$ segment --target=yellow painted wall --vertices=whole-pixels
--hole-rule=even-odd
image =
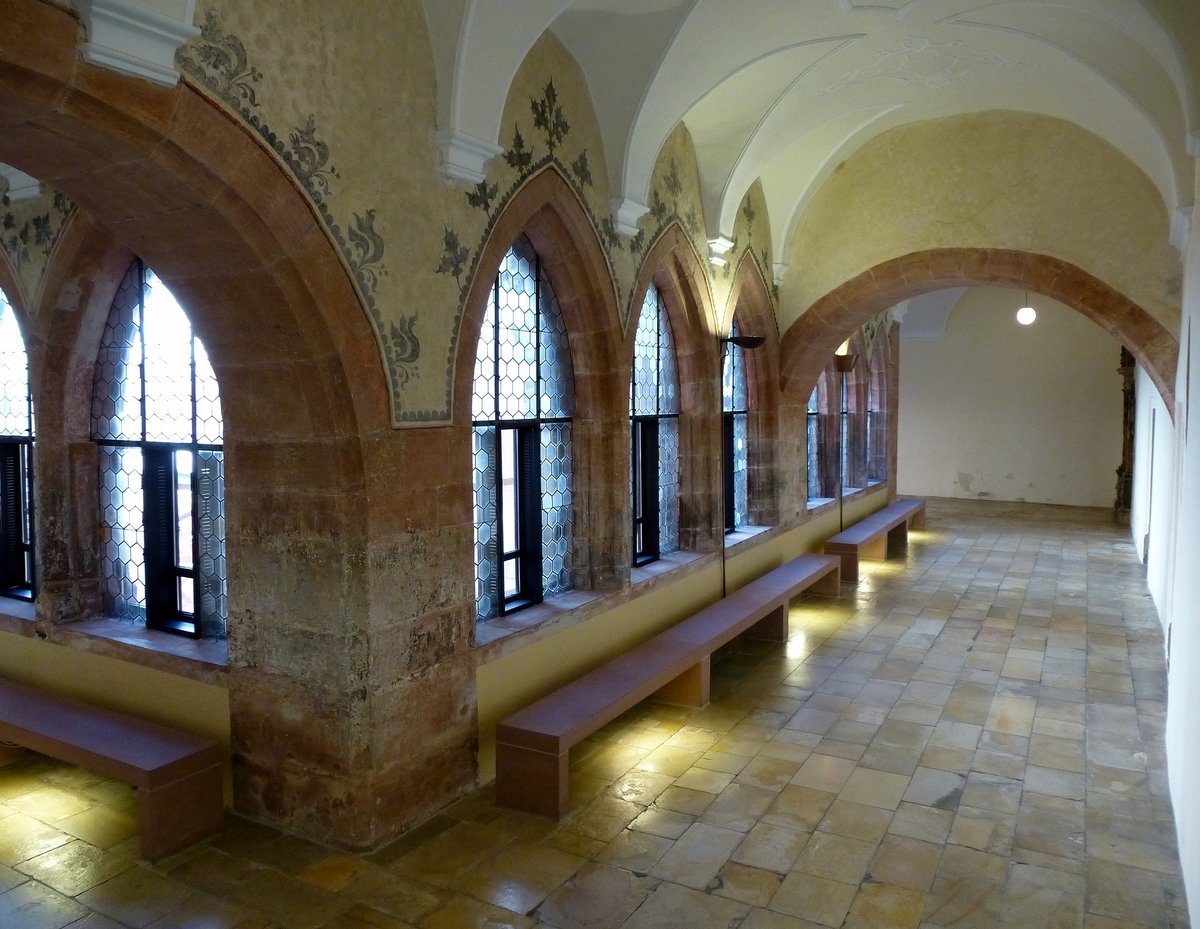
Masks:
[[[1160,321],[1171,333],[1178,331],[1182,269],[1179,253],[1169,244],[1170,217],[1152,181],[1114,147],[1071,123],[1033,114],[996,111],[907,124],[873,138],[834,170],[800,217],[787,250],[789,270],[781,291],[781,332],[818,299],[846,281],[884,261],[924,249],[964,247],[1002,248],[1050,255],[1072,263],[1123,293]]]
[[[674,583],[660,585],[648,593],[560,633],[542,638],[478,667],[476,678],[480,729],[478,765],[479,783],[487,783],[495,778],[495,727],[497,722],[549,692],[718,599],[720,592],[720,564],[716,561]],[[727,585],[731,591],[796,555],[819,550],[824,540],[838,531],[838,512],[834,506],[799,527],[764,540],[751,540],[729,550]],[[846,525],[887,505],[887,486],[882,487],[845,502]]]
[[[228,694],[224,688],[107,657],[10,633],[0,632],[0,676],[95,704],[122,711],[218,741],[228,754],[230,742],[230,718]],[[230,773],[226,768],[227,799]]]

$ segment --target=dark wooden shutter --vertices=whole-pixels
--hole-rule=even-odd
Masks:
[[[517,503],[519,514],[519,534],[521,594],[531,602],[540,602],[543,596],[542,545],[542,492],[540,462],[540,438],[538,426],[526,425],[518,428],[518,450]]]
[[[21,445],[15,442],[0,442],[0,589],[26,586],[27,580],[25,573],[25,551],[23,543],[23,510],[22,503],[24,491],[21,475]]]
[[[147,626],[164,627],[177,621],[177,599],[174,542],[175,528],[174,475],[171,450],[166,448],[145,448],[143,480]]]

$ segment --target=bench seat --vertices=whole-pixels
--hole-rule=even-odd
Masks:
[[[223,822],[224,803],[221,747],[217,742],[124,714],[57,695],[8,680],[0,679],[0,738],[39,753],[76,765],[135,787],[140,819],[141,852],[153,862],[216,832]]]
[[[693,706],[705,706],[709,698],[711,653],[740,634],[780,642],[787,641],[787,604],[794,597],[807,590],[818,595],[836,597],[840,592],[839,561],[835,556],[813,554],[801,556],[770,572],[506,718],[497,727],[496,801],[501,805],[557,818],[566,812],[568,801],[568,764],[570,748],[616,717],[647,698]]]
[[[907,547],[908,527],[920,529],[925,527],[925,501],[918,499],[905,498],[898,500],[829,538],[824,545],[824,552],[840,557],[842,579],[848,582],[857,582],[859,575],[859,559],[883,560],[903,553]]]

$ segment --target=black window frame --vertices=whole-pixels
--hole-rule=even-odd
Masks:
[[[101,433],[98,423],[105,415],[95,395],[102,378],[99,364],[93,389],[93,440],[102,451],[115,452],[123,448],[141,451],[142,542],[144,607],[127,606],[121,611],[145,622],[146,628],[193,638],[205,636],[224,638],[227,634],[227,596],[223,584],[215,597],[202,578],[201,526],[225,514],[208,512],[208,501],[224,497],[223,442],[198,442],[196,343],[201,341],[192,327],[190,334],[190,417],[192,441],[158,441],[147,439],[147,401],[145,319],[146,295],[152,270],[137,256],[126,273],[126,282],[133,283],[137,295],[136,328],[140,358],[125,364],[126,378],[137,377],[140,382],[137,394],[140,410],[140,438],[123,438]],[[192,465],[188,489],[191,533],[190,565],[184,564],[178,544],[179,511],[178,492],[181,488],[176,453],[190,453]],[[193,610],[184,609],[181,583],[191,584]],[[224,559],[224,539],[222,535],[220,557]],[[100,526],[109,529],[101,513]],[[115,298],[109,320],[117,303]]]
[[[473,415],[472,428],[475,443],[481,443],[481,434],[492,433],[484,450],[492,464],[494,474],[495,538],[495,614],[486,616],[479,611],[479,541],[476,547],[477,622],[484,622],[544,602],[546,591],[543,557],[545,524],[543,518],[543,434],[546,427],[566,424],[569,439],[572,415],[559,416],[543,413],[544,386],[543,349],[544,314],[555,299],[536,249],[523,234],[508,251],[523,248],[531,255],[535,285],[535,379],[537,384],[536,415],[525,419],[507,418],[501,414],[500,291],[501,272],[497,273],[490,290],[492,332],[482,326],[479,340],[489,339],[493,347],[489,377],[493,407],[486,416]],[[506,514],[503,486],[507,476],[502,452],[505,432],[516,434],[516,453],[512,476],[516,545],[510,548],[505,543]],[[505,578],[506,565],[515,564],[516,589],[509,593]],[[569,346],[565,346],[568,380],[574,380]],[[574,384],[569,382],[565,398],[572,411]],[[475,500],[477,534],[479,530],[479,499]],[[476,365],[480,362],[478,349]]]

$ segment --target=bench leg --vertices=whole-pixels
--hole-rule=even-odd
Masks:
[[[832,570],[811,585],[806,592],[816,596],[834,598],[839,598],[841,594],[841,574],[839,566],[835,566]]]
[[[655,692],[650,698],[659,702],[694,707],[706,707],[710,697],[710,655],[706,657]]]
[[[787,642],[789,635],[789,624],[788,619],[789,611],[787,603],[773,610],[765,617],[741,634],[747,638],[764,641],[775,642]]]
[[[886,550],[887,557],[896,557],[904,554],[907,550],[907,534],[908,526],[907,522],[901,522],[899,525],[888,531]]]
[[[556,819],[566,814],[568,803],[568,750],[557,755],[497,742],[496,751],[496,803],[510,808]]]
[[[841,559],[840,572],[841,579],[853,584],[859,580],[859,553],[856,551],[845,551],[837,553]]]
[[[926,518],[924,509],[923,508],[913,514],[909,521],[911,528],[919,530],[924,530],[926,527]]]
[[[139,808],[142,856],[149,860],[157,861],[217,832],[222,826],[224,814],[223,780],[221,766],[214,766],[157,788],[137,788],[136,793]]]

